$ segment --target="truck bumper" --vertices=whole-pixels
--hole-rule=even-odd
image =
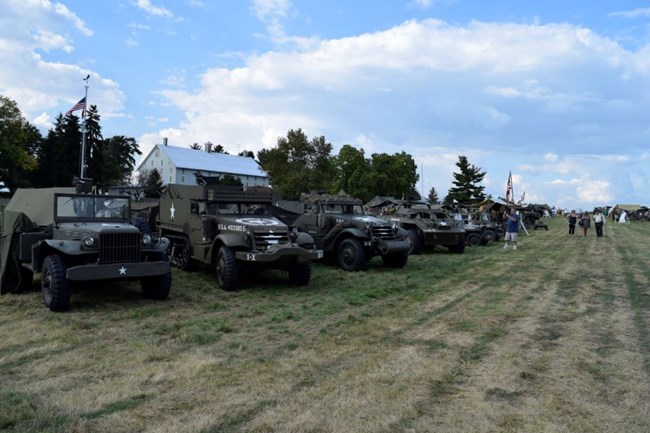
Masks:
[[[381,255],[403,253],[407,253],[410,249],[410,243],[406,240],[390,240],[384,241],[382,240],[378,246],[378,249]]]
[[[250,262],[268,263],[277,261],[283,258],[290,258],[290,256],[295,256],[296,261],[303,262],[320,259],[323,257],[323,250],[309,250],[296,246],[287,246],[284,247],[269,249],[263,252],[246,252],[236,251],[236,258],[243,261]]]
[[[159,262],[121,263],[98,265],[84,265],[71,267],[66,270],[66,279],[73,281],[85,281],[111,279],[127,279],[160,276],[170,272],[170,263],[161,261]]]

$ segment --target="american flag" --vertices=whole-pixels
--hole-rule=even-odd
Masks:
[[[84,97],[78,102],[67,112],[66,111],[66,116],[70,115],[75,111],[81,110],[85,110],[86,106],[86,97]]]
[[[512,189],[512,176],[510,171],[509,174],[506,189],[505,200],[506,198],[506,203],[509,203],[510,201],[510,197]]]

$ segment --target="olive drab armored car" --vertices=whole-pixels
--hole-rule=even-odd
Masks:
[[[312,261],[323,257],[323,251],[317,249],[311,236],[293,231],[271,214],[272,194],[271,188],[233,186],[214,184],[218,180],[208,177],[199,177],[200,185],[189,185],[169,184],[160,200],[159,213],[156,224],[161,235],[170,238],[169,258],[171,262],[183,270],[189,270],[198,262],[215,266],[218,285],[228,291],[238,289],[238,277],[243,267],[252,270],[277,269],[287,271],[291,283],[298,285],[308,285],[311,277]]]
[[[407,231],[410,244],[410,254],[420,254],[424,246],[433,248],[437,245],[445,247],[451,252],[462,254],[465,249],[465,230],[458,225],[456,221],[440,208],[433,208],[427,203],[404,200],[394,207],[388,209],[381,217],[390,222],[396,222]]]
[[[103,280],[140,280],[145,297],[160,300],[167,298],[170,292],[171,282],[170,266],[165,253],[169,243],[166,239],[143,233],[130,222],[130,201],[128,197],[78,193],[72,188],[47,188],[42,189],[18,189],[0,216],[0,292],[5,293],[31,287],[34,273],[41,273],[41,288],[45,304],[51,311],[62,311],[68,309],[73,288],[82,289],[92,281]]]
[[[317,247],[322,248],[326,254],[336,258],[340,268],[347,271],[357,271],[363,269],[368,261],[374,256],[381,255],[384,265],[395,268],[401,268],[406,265],[410,246],[406,239],[407,233],[396,224],[392,224],[380,218],[365,213],[361,201],[346,195],[310,194],[302,196],[300,201],[289,201],[281,200],[274,203],[273,211],[275,215],[289,225],[313,237]]]

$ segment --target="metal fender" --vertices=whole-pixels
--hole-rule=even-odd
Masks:
[[[368,239],[368,235],[366,232],[356,228],[351,227],[343,230],[339,233],[337,235],[335,239],[335,243],[338,244],[339,240],[339,239],[351,236],[358,238],[364,239]]]
[[[246,238],[241,235],[237,234],[229,233],[224,234],[219,234],[215,239],[213,243],[213,249],[215,244],[219,243],[227,246],[231,248],[235,248],[239,247],[250,248]]]
[[[65,255],[81,255],[88,254],[90,251],[84,251],[80,249],[81,242],[78,240],[58,240],[48,239],[43,241],[48,247]],[[42,249],[42,243],[41,246]]]
[[[395,233],[397,239],[406,239],[407,235],[408,237],[408,231],[401,227],[399,227]]]
[[[311,235],[307,234],[309,233],[300,232],[297,237],[295,242],[299,245],[310,244],[314,244],[314,240]]]

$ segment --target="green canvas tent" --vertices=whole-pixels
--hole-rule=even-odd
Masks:
[[[75,193],[75,188],[44,188],[42,189],[18,189],[7,206],[0,214],[0,294],[16,291],[20,286],[22,282],[23,271],[17,258],[19,253],[18,248],[18,240],[21,233],[41,230],[53,223],[54,206],[53,199],[55,193]]]

